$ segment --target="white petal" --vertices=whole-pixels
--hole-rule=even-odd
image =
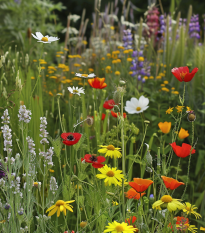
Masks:
[[[139,99],[140,105],[143,106],[147,106],[149,103],[149,99],[143,96],[142,95]]]
[[[36,35],[40,41],[43,37],[43,36],[41,32],[36,32]]]
[[[49,36],[48,41],[52,41],[51,42],[59,40],[59,38],[55,37],[50,37]]]
[[[50,42],[38,41],[36,42],[48,43],[52,43]]]
[[[131,101],[134,107],[135,106],[136,107],[137,106],[139,102],[137,98],[133,97],[132,96]]]
[[[125,107],[125,111],[129,113],[130,114],[132,114],[137,113],[136,109],[128,108],[130,107]]]
[[[97,76],[93,73],[90,74],[86,77],[89,78],[93,78]]]
[[[134,105],[135,104],[130,101],[126,101],[126,106],[134,109],[135,108],[137,107]]]
[[[39,40],[37,36],[31,33],[34,38],[38,40]]]
[[[80,77],[81,77],[81,74],[80,73],[76,73],[75,76]]]

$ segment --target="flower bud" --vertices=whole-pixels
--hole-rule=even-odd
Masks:
[[[196,119],[196,115],[194,111],[189,111],[187,118],[189,122],[195,121]]]
[[[82,221],[80,224],[80,227],[83,228],[87,225],[87,222],[86,221]]]

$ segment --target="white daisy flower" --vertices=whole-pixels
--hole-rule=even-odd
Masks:
[[[149,99],[144,97],[145,96],[141,96],[138,101],[138,99],[137,98],[133,97],[132,97],[130,101],[126,101],[125,111],[129,113],[130,114],[140,113],[146,110],[149,106],[147,106],[149,103]]]
[[[38,40],[38,42],[47,43],[49,43],[59,40],[60,38],[50,36],[50,38],[48,35],[44,37],[40,32],[36,32],[36,35],[35,35],[31,33],[34,38]]]
[[[73,94],[78,94],[80,97],[80,94],[85,94],[84,91],[84,89],[82,87],[78,89],[78,87],[74,87],[74,85],[72,89],[72,87],[68,87],[68,91]]]
[[[94,78],[97,76],[93,73],[92,73],[88,75],[89,74],[83,74],[77,73],[74,75],[78,77],[89,78]]]

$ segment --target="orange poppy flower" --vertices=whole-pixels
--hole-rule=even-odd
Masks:
[[[160,177],[162,178],[164,183],[166,187],[167,188],[173,190],[180,186],[180,185],[184,185],[184,183],[183,182],[179,182],[176,180],[175,179],[163,176]]]
[[[139,200],[140,198],[140,194],[141,196],[141,197],[147,193],[141,193],[141,194],[135,191],[135,189],[131,188],[131,190],[130,188],[126,194],[126,197],[129,199],[134,199]]]
[[[100,78],[96,77],[92,79],[88,79],[88,83],[89,83],[91,87],[98,89],[102,89],[108,86],[107,85],[105,82],[104,84],[105,78]]]
[[[159,123],[158,124],[158,125],[162,132],[165,134],[169,133],[169,132],[171,128],[171,122],[163,122],[165,123],[161,122]]]
[[[120,112],[116,113],[112,111],[111,110],[111,115],[116,118],[117,118],[119,114],[120,117]],[[126,118],[126,113],[123,113],[123,118]]]
[[[141,193],[145,191],[153,182],[153,181],[146,179],[136,178],[132,179],[135,181],[133,182],[129,182],[129,185],[133,188],[139,193]]]

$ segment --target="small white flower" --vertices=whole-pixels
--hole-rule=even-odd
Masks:
[[[73,88],[69,87],[68,86],[68,91],[73,94],[78,94],[80,97],[80,94],[85,94],[84,91],[84,89],[82,87],[78,89],[78,87],[74,87],[73,85]]]
[[[40,32],[36,32],[36,35],[35,35],[31,33],[34,38],[38,40],[38,42],[47,43],[49,43],[59,40],[60,38],[50,36],[50,38],[48,35],[44,37]]]
[[[149,101],[149,99],[144,97],[145,96],[141,96],[138,101],[138,99],[137,98],[133,97],[132,97],[130,101],[126,101],[125,111],[129,113],[130,114],[140,113],[146,110],[149,106],[148,107]]]
[[[76,72],[75,76],[85,78],[94,78],[97,76],[93,73],[89,74],[90,75],[77,73]]]

